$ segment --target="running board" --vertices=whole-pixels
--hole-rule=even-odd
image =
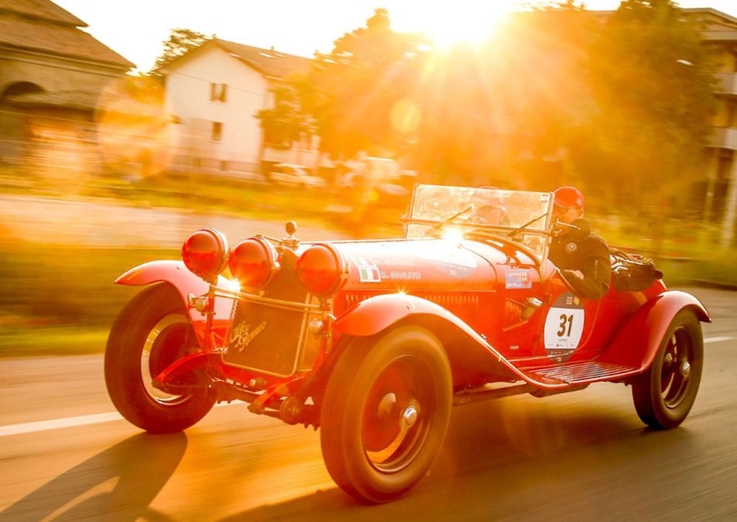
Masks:
[[[606,381],[618,381],[622,379],[640,374],[640,368],[622,366],[617,364],[595,361],[586,361],[565,364],[556,366],[524,371],[523,373],[532,385],[538,383],[543,387],[554,386],[584,384]]]

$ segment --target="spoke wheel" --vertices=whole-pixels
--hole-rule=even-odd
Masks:
[[[152,384],[153,379],[163,370],[178,359],[187,354],[187,347],[190,335],[193,335],[186,316],[178,313],[168,315],[164,317],[154,325],[144,341],[140,359],[140,369],[143,387],[151,399],[159,403],[172,405],[186,400],[186,396],[170,394],[156,388]]]
[[[700,323],[692,311],[684,310],[675,317],[663,339],[650,369],[633,384],[633,398],[638,415],[648,426],[658,429],[669,429],[679,426],[690,412],[696,397],[703,367],[703,340]]]
[[[447,357],[437,338],[422,328],[406,327],[394,331],[372,343],[357,342],[346,347],[328,383],[321,414],[321,444],[328,471],[339,486],[360,501],[375,503],[390,501],[402,495],[417,483],[428,470],[441,446],[447,430],[452,403],[452,382]]]

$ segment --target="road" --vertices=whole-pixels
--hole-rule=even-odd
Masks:
[[[737,292],[692,288],[710,309],[715,322],[705,325],[706,361],[700,393],[690,416],[680,428],[662,433],[645,429],[635,414],[629,388],[611,384],[594,385],[584,391],[541,399],[523,396],[456,408],[446,444],[428,476],[404,498],[386,505],[360,506],[336,487],[323,467],[318,432],[249,413],[243,403],[217,407],[201,422],[184,433],[157,437],[144,434],[120,418],[109,402],[103,383],[101,355],[0,360],[0,520],[154,520],[159,521],[362,520],[503,520],[507,521],[570,520],[737,520],[737,324]]]

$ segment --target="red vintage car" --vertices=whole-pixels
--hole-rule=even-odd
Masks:
[[[524,393],[539,397],[582,389],[597,381],[632,385],[635,410],[645,424],[656,429],[676,428],[688,415],[696,396],[704,363],[701,323],[711,321],[705,306],[687,292],[669,290],[650,265],[613,255],[612,285],[603,299],[580,298],[547,256],[555,220],[551,193],[421,185],[414,188],[401,239],[317,242],[300,242],[294,223],[289,222],[284,239],[255,235],[230,247],[226,238],[214,228],[195,231],[183,244],[181,261],[155,261],[131,269],[116,280],[118,284],[147,286],[123,309],[112,327],[105,354],[105,377],[111,400],[129,422],[154,434],[186,430],[204,417],[216,402],[242,400],[252,413],[272,416],[285,422],[319,428],[325,465],[337,485],[361,502],[389,502],[407,492],[426,474],[442,445],[454,405]],[[483,201],[495,202],[504,213],[495,224],[474,216]],[[643,267],[651,270],[650,278],[634,277]]]

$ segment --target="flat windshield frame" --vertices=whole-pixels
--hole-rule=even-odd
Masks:
[[[413,191],[409,214],[404,223],[404,237],[409,238],[427,237],[447,232],[457,231],[461,234],[469,230],[481,230],[508,239],[513,239],[527,247],[535,253],[541,263],[547,258],[548,247],[552,228],[553,204],[553,192],[518,191],[497,189],[420,184]]]

